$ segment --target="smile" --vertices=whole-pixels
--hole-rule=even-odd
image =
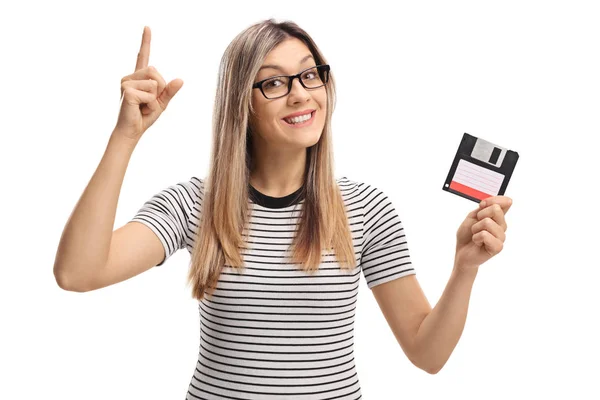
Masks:
[[[281,120],[285,122],[285,124],[288,126],[296,128],[303,127],[310,125],[313,122],[316,111],[314,111],[309,114],[304,115],[302,116],[291,118],[285,118]]]

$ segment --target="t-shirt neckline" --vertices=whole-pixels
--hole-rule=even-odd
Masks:
[[[249,191],[250,200],[259,205],[266,208],[271,208],[276,209],[289,207],[299,203],[304,197],[304,185],[292,193],[288,195],[281,197],[274,197],[266,195],[260,192],[250,184],[248,185]]]

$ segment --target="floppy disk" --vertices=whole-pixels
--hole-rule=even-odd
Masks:
[[[443,187],[443,190],[450,192],[478,203],[488,197],[504,194],[516,164],[519,156],[517,152],[506,149],[474,136],[464,133],[459,147]]]

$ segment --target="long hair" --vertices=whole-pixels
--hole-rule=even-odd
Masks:
[[[192,296],[200,301],[206,292],[216,288],[223,265],[231,266],[241,272],[244,263],[239,250],[248,248],[244,240],[243,232],[250,218],[248,211],[250,173],[253,166],[249,117],[254,111],[251,100],[253,82],[267,54],[286,39],[299,38],[309,49],[318,65],[328,63],[310,36],[295,23],[288,21],[277,23],[271,18],[249,27],[236,36],[226,49],[220,62],[212,125],[212,150],[208,175],[205,180],[202,208],[188,276],[188,283],[193,285]],[[344,202],[334,176],[334,163],[332,147],[331,117],[335,103],[335,84],[331,72],[325,88],[327,95],[327,109],[324,127],[318,142],[307,149],[307,159],[304,184],[304,203],[299,216],[299,227],[291,245],[291,258],[294,263],[301,264],[304,271],[311,273],[318,271],[323,251],[333,250],[340,267],[350,270],[356,267],[355,254]]]

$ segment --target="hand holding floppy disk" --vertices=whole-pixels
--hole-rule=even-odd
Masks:
[[[505,196],[494,196],[488,198],[480,203],[478,208],[470,212],[457,230],[456,239],[455,269],[460,272],[477,270],[479,266],[498,254],[503,250],[506,237],[507,224],[506,215],[512,204],[512,199]]]
[[[517,152],[506,149],[474,136],[464,133],[463,137],[443,187],[444,190],[479,203],[482,200],[492,196],[504,195],[507,186],[519,157]]]
[[[455,259],[455,269],[462,271],[477,270],[479,266],[502,251],[506,237],[507,226],[505,216],[512,204],[512,199],[503,196],[519,156],[516,152],[501,147],[468,134],[465,132],[443,187],[444,190],[479,203],[479,207],[469,213],[457,231],[457,241]]]

